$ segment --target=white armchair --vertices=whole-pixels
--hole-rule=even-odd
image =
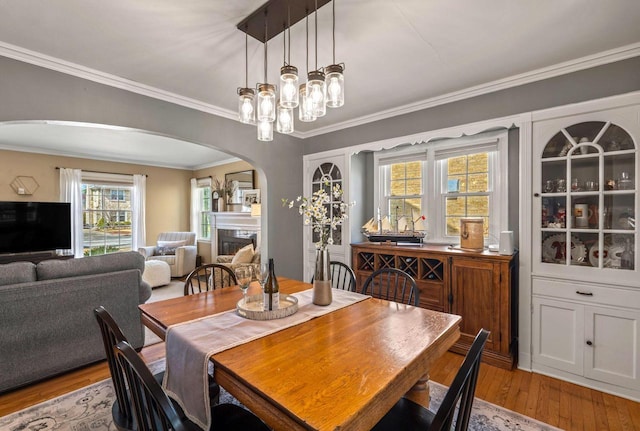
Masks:
[[[196,266],[196,257],[197,253],[196,238],[196,234],[192,232],[163,232],[158,235],[157,244],[154,246],[147,246],[139,248],[138,251],[144,256],[146,260],[158,260],[166,262],[169,266],[171,270],[171,277],[181,277],[191,272]]]

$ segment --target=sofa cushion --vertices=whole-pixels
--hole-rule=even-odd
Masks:
[[[251,263],[254,255],[253,244],[249,244],[237,251],[233,258],[231,262],[232,264],[243,263]]]
[[[141,275],[143,273],[145,260],[143,256],[137,252],[132,251],[130,252],[122,252],[103,255],[64,260],[46,260],[36,264],[37,280],[54,279],[84,275],[99,274],[124,270],[129,269],[138,269]]]
[[[35,281],[37,280],[36,275],[36,265],[31,262],[14,262],[6,264],[0,264],[0,286]]]

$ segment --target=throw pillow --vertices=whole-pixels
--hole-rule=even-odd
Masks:
[[[157,241],[157,247],[174,247],[174,248],[187,245],[185,240],[173,241],[159,241],[161,240]]]
[[[258,248],[258,250],[256,250],[251,262],[251,263],[255,263],[257,264],[261,263],[261,252]]]
[[[176,247],[171,247],[164,246],[160,247],[156,247],[156,250],[154,255],[159,256],[171,255],[175,255],[176,249]]]
[[[253,244],[249,244],[237,251],[232,260],[231,264],[242,263],[251,263],[254,253]]]

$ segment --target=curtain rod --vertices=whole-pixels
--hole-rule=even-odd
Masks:
[[[83,170],[83,172],[95,173],[102,174],[122,175],[135,175],[133,174],[129,174],[117,173],[102,171],[87,170]],[[56,165],[55,169],[58,170],[63,168],[65,167],[57,167]],[[147,173],[146,175],[145,173],[145,177],[148,177]]]
[[[196,178],[196,180],[206,179],[207,178],[212,178],[210,179],[214,178],[210,175],[209,176],[201,177]]]

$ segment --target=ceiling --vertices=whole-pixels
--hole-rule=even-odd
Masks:
[[[451,0],[336,0],[336,62],[345,62],[345,106],[328,110],[327,115],[313,123],[296,123],[296,137],[308,137],[466,97],[640,54],[640,2],[636,0],[542,0],[530,1],[496,0],[477,1]],[[109,83],[235,120],[237,103],[236,88],[244,86],[245,36],[235,25],[265,2],[261,0],[56,0],[0,0],[0,54],[101,82]],[[161,161],[145,163],[188,168],[199,166],[204,159],[215,163],[230,157],[217,153],[198,154],[190,160],[181,159],[188,154],[168,138],[120,129],[95,129],[46,124],[0,124],[0,146],[7,146],[7,140],[24,149],[33,144],[33,151],[52,151],[73,155],[77,150],[106,159],[110,157],[101,141],[87,144],[87,132],[119,135],[118,142],[129,151],[113,146],[120,158],[136,162],[148,159],[149,155],[135,154],[136,143],[143,139],[158,139],[178,150],[173,155],[161,154]],[[318,9],[318,67],[332,64],[331,3]],[[305,25],[303,20],[291,28],[291,62],[305,76]],[[264,46],[252,38],[249,42],[249,87],[263,81]],[[268,81],[276,84],[283,59],[282,34],[268,43]],[[315,69],[314,15],[310,18],[309,69]],[[50,138],[43,131],[45,127],[58,127]]]

